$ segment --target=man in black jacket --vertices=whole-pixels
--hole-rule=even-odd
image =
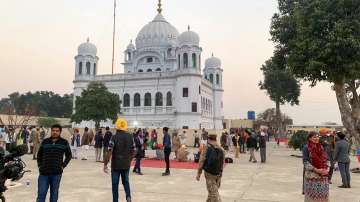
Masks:
[[[106,127],[106,130],[103,141],[103,160],[105,161],[106,158],[108,154],[109,150],[109,143],[113,134],[111,133],[113,132],[111,132],[109,127]]]
[[[68,142],[60,136],[62,131],[62,127],[56,124],[51,127],[51,137],[44,140],[41,145],[38,152],[37,157],[37,161],[39,169],[40,174],[38,180],[38,191],[37,202],[45,202],[45,201],[49,186],[50,186],[50,202],[57,202],[59,189],[60,184],[63,171],[70,161],[72,157],[71,150]],[[65,154],[65,160],[63,159]]]

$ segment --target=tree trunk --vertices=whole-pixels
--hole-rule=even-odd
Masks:
[[[358,130],[357,131],[356,123],[357,121],[355,117],[353,117],[352,109],[351,108],[350,103],[347,98],[347,94],[344,83],[342,82],[338,82],[340,83],[335,83],[334,88],[340,112],[342,121],[344,126],[349,134],[355,138],[358,145],[360,142],[360,134]]]
[[[280,102],[278,101],[276,101],[276,123],[277,123],[276,125],[278,133],[279,134],[281,134],[282,130],[282,120],[280,106]]]

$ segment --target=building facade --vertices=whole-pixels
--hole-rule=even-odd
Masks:
[[[121,110],[120,115],[128,120],[130,127],[154,128],[167,126],[172,128],[195,129],[201,128],[214,129],[223,129],[223,71],[220,59],[212,56],[205,61],[203,70],[201,62],[202,52],[199,35],[190,29],[180,34],[176,28],[166,21],[160,9],[154,19],[142,28],[136,38],[135,44],[131,41],[124,52],[125,60],[122,64],[125,73],[109,75],[97,75],[98,66],[97,47],[88,40],[78,47],[78,53],[75,59],[74,97],[81,96],[81,92],[86,89],[89,83],[95,81],[104,83],[108,90],[119,95],[121,100]],[[81,125],[89,126],[88,122]]]

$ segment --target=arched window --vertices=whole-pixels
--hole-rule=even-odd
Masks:
[[[91,68],[91,66],[90,62],[88,62],[86,63],[86,67],[87,73],[86,71],[87,75],[90,75],[91,70],[90,72]]]
[[[163,106],[163,98],[162,93],[158,92],[156,94],[156,100],[155,105],[158,106]]]
[[[152,69],[148,69],[147,72],[152,72]]]
[[[184,52],[183,57],[184,68],[188,68],[188,55],[189,54],[185,53]]]
[[[138,72],[142,73],[144,71],[141,69],[139,69]]]
[[[192,61],[193,65],[192,66],[193,68],[197,68],[197,57],[195,53],[193,53],[192,56]]]
[[[151,94],[150,93],[146,93],[145,96],[144,102],[144,106],[151,106],[152,105],[151,102]]]
[[[172,106],[172,93],[170,92],[168,92],[166,98],[166,106]]]
[[[216,84],[219,85],[220,83],[220,79],[219,74],[216,74]]]
[[[161,71],[161,68],[157,68],[156,71],[159,71],[157,72]]]
[[[214,79],[213,76],[214,78],[213,74],[210,74],[210,78],[209,78],[211,83],[215,82],[214,81]]]
[[[96,70],[97,66],[95,62],[94,64],[93,75],[96,75]]]
[[[124,94],[123,101],[123,107],[130,107],[130,95],[128,94]]]
[[[81,75],[83,71],[82,72],[83,68],[83,63],[81,61],[79,64],[79,75]]]
[[[178,55],[178,69],[182,68],[181,67],[181,57],[182,56]]]
[[[139,107],[141,105],[140,94],[138,93],[137,92],[134,96],[134,107]]]
[[[129,51],[127,54],[127,60],[130,61],[131,59],[131,53]]]

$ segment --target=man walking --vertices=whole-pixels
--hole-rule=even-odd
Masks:
[[[337,135],[340,140],[336,142],[335,147],[335,152],[334,161],[339,163],[338,164],[342,180],[342,185],[338,187],[340,188],[351,188],[350,181],[350,173],[349,169],[350,165],[349,150],[349,144],[345,139],[345,134],[341,132],[337,132]]]
[[[40,174],[38,180],[38,191],[37,202],[45,202],[46,196],[50,186],[50,202],[57,202],[59,189],[62,175],[64,169],[68,164],[72,158],[71,151],[70,147],[67,141],[60,136],[62,131],[62,127],[56,124],[51,127],[51,137],[45,139],[41,145],[37,155],[37,162],[39,169]],[[65,160],[63,159],[65,154]]]
[[[109,145],[112,135],[113,135],[112,132],[111,132],[109,127],[106,127],[106,130],[103,141],[103,158],[104,162],[105,160],[108,155],[109,149]]]
[[[263,129],[260,134],[259,143],[260,151],[261,163],[266,163],[266,134]]]
[[[249,162],[257,163],[257,161],[255,155],[255,151],[258,147],[257,146],[257,137],[255,133],[251,133],[250,131],[246,130],[246,134],[247,133],[250,135],[247,141],[247,148],[249,149],[250,153],[250,157]]]
[[[170,157],[172,145],[171,144],[171,138],[168,132],[169,128],[165,127],[163,129],[163,135],[164,133],[163,139],[164,153],[166,165],[166,169],[162,176],[166,176],[170,175]]]
[[[121,179],[126,195],[126,201],[131,202],[131,193],[129,181],[129,172],[134,151],[134,144],[132,135],[127,132],[128,128],[128,124],[127,124],[126,120],[119,118],[116,123],[116,134],[112,136],[109,146],[109,152],[104,162],[104,172],[108,174],[108,169],[107,165],[111,158],[111,168],[112,188],[113,202],[119,202],[119,181],[121,175]]]
[[[223,149],[217,144],[216,135],[212,134],[208,136],[208,145],[204,149],[201,155],[199,163],[198,173],[196,179],[199,182],[203,169],[205,172],[205,176],[208,194],[207,202],[221,202],[221,200],[218,189],[219,189],[221,185],[221,181],[223,170],[225,153]]]
[[[41,141],[40,138],[40,129],[41,128],[37,127],[35,133],[34,132],[33,143],[33,160],[36,160],[38,151],[40,146]]]
[[[94,144],[95,152],[96,162],[101,162],[101,154],[103,146],[103,142],[104,138],[103,137],[102,130],[103,129],[99,128],[97,134],[95,136],[95,146]]]
[[[83,135],[81,139],[81,146],[82,160],[87,160],[87,155],[90,145],[91,142],[90,137],[89,128],[87,127],[85,127]]]

